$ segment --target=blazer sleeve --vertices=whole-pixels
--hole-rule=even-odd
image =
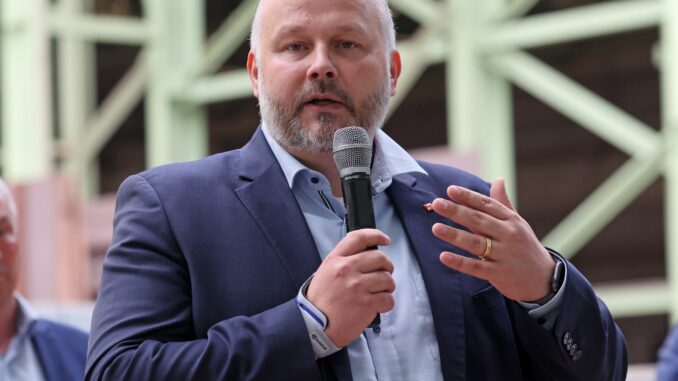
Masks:
[[[523,369],[531,373],[528,379],[543,380],[554,380],[621,381],[625,380],[628,363],[627,349],[623,335],[605,305],[595,294],[592,287],[582,274],[567,261],[568,279],[555,325],[550,332],[541,326],[538,320],[529,316],[526,310],[512,301],[510,311],[516,332],[517,340],[522,348]]]
[[[657,381],[669,381],[678,379],[678,326],[674,326],[666,338],[664,343],[658,353],[657,370]]]
[[[161,201],[152,187],[141,175],[129,177],[121,186],[117,198],[113,240],[105,259],[100,289],[92,320],[85,380],[285,380],[316,379],[320,376],[304,323],[294,299],[252,316],[237,316],[215,323],[207,332],[206,337],[197,337],[192,321],[191,279],[186,262],[176,241]]]

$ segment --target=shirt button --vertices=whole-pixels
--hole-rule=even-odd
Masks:
[[[311,181],[313,184],[317,184],[319,183],[319,179],[317,177],[313,177],[312,176]]]

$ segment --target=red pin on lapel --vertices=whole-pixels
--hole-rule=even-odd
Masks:
[[[430,213],[431,211],[432,213],[433,209],[432,203],[428,203],[421,206],[426,210],[426,211]]]

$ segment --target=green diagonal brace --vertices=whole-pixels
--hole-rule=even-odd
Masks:
[[[653,129],[594,93],[526,53],[516,53],[500,54],[489,59],[493,68],[498,72],[534,96],[616,147],[630,155],[645,155],[654,151],[659,144],[661,139]]]
[[[533,48],[578,40],[657,26],[661,16],[662,7],[659,0],[627,0],[625,1],[609,1],[598,4],[576,7],[571,9],[548,13],[510,21],[497,25],[483,37],[483,44],[485,49],[492,52],[520,48]]]
[[[671,320],[674,322],[678,321],[678,71],[676,67],[678,63],[678,2],[674,0],[666,0],[662,1],[663,8],[663,17],[661,31],[661,52],[662,115],[663,129],[669,150],[666,161],[665,224],[667,276],[671,287]]]

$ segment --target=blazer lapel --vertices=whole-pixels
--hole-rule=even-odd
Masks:
[[[266,238],[274,249],[275,253],[285,266],[294,284],[298,287],[317,269],[321,261],[305,219],[278,163],[268,145],[262,132],[258,129],[252,139],[241,151],[240,171],[239,175],[243,183],[235,191],[239,199],[257,223]]]
[[[249,143],[241,151],[239,176],[244,183],[235,190],[239,199],[254,219],[273,248],[276,254],[287,270],[294,284],[299,288],[322,263],[312,236],[302,212],[289,186],[282,170],[270,148],[260,128],[259,127]],[[322,372],[328,380],[329,365],[338,380],[351,380],[351,373],[346,349],[320,361]]]
[[[433,236],[431,228],[435,222],[450,223],[435,213],[426,211],[422,205],[431,202],[438,196],[418,184],[413,175],[405,174],[394,177],[392,184],[387,191],[404,226],[421,269],[427,290],[433,316],[436,335],[440,351],[442,372],[445,380],[465,380],[465,340],[462,285],[459,272],[449,269],[439,261],[439,254],[443,251],[454,250],[451,246]]]

